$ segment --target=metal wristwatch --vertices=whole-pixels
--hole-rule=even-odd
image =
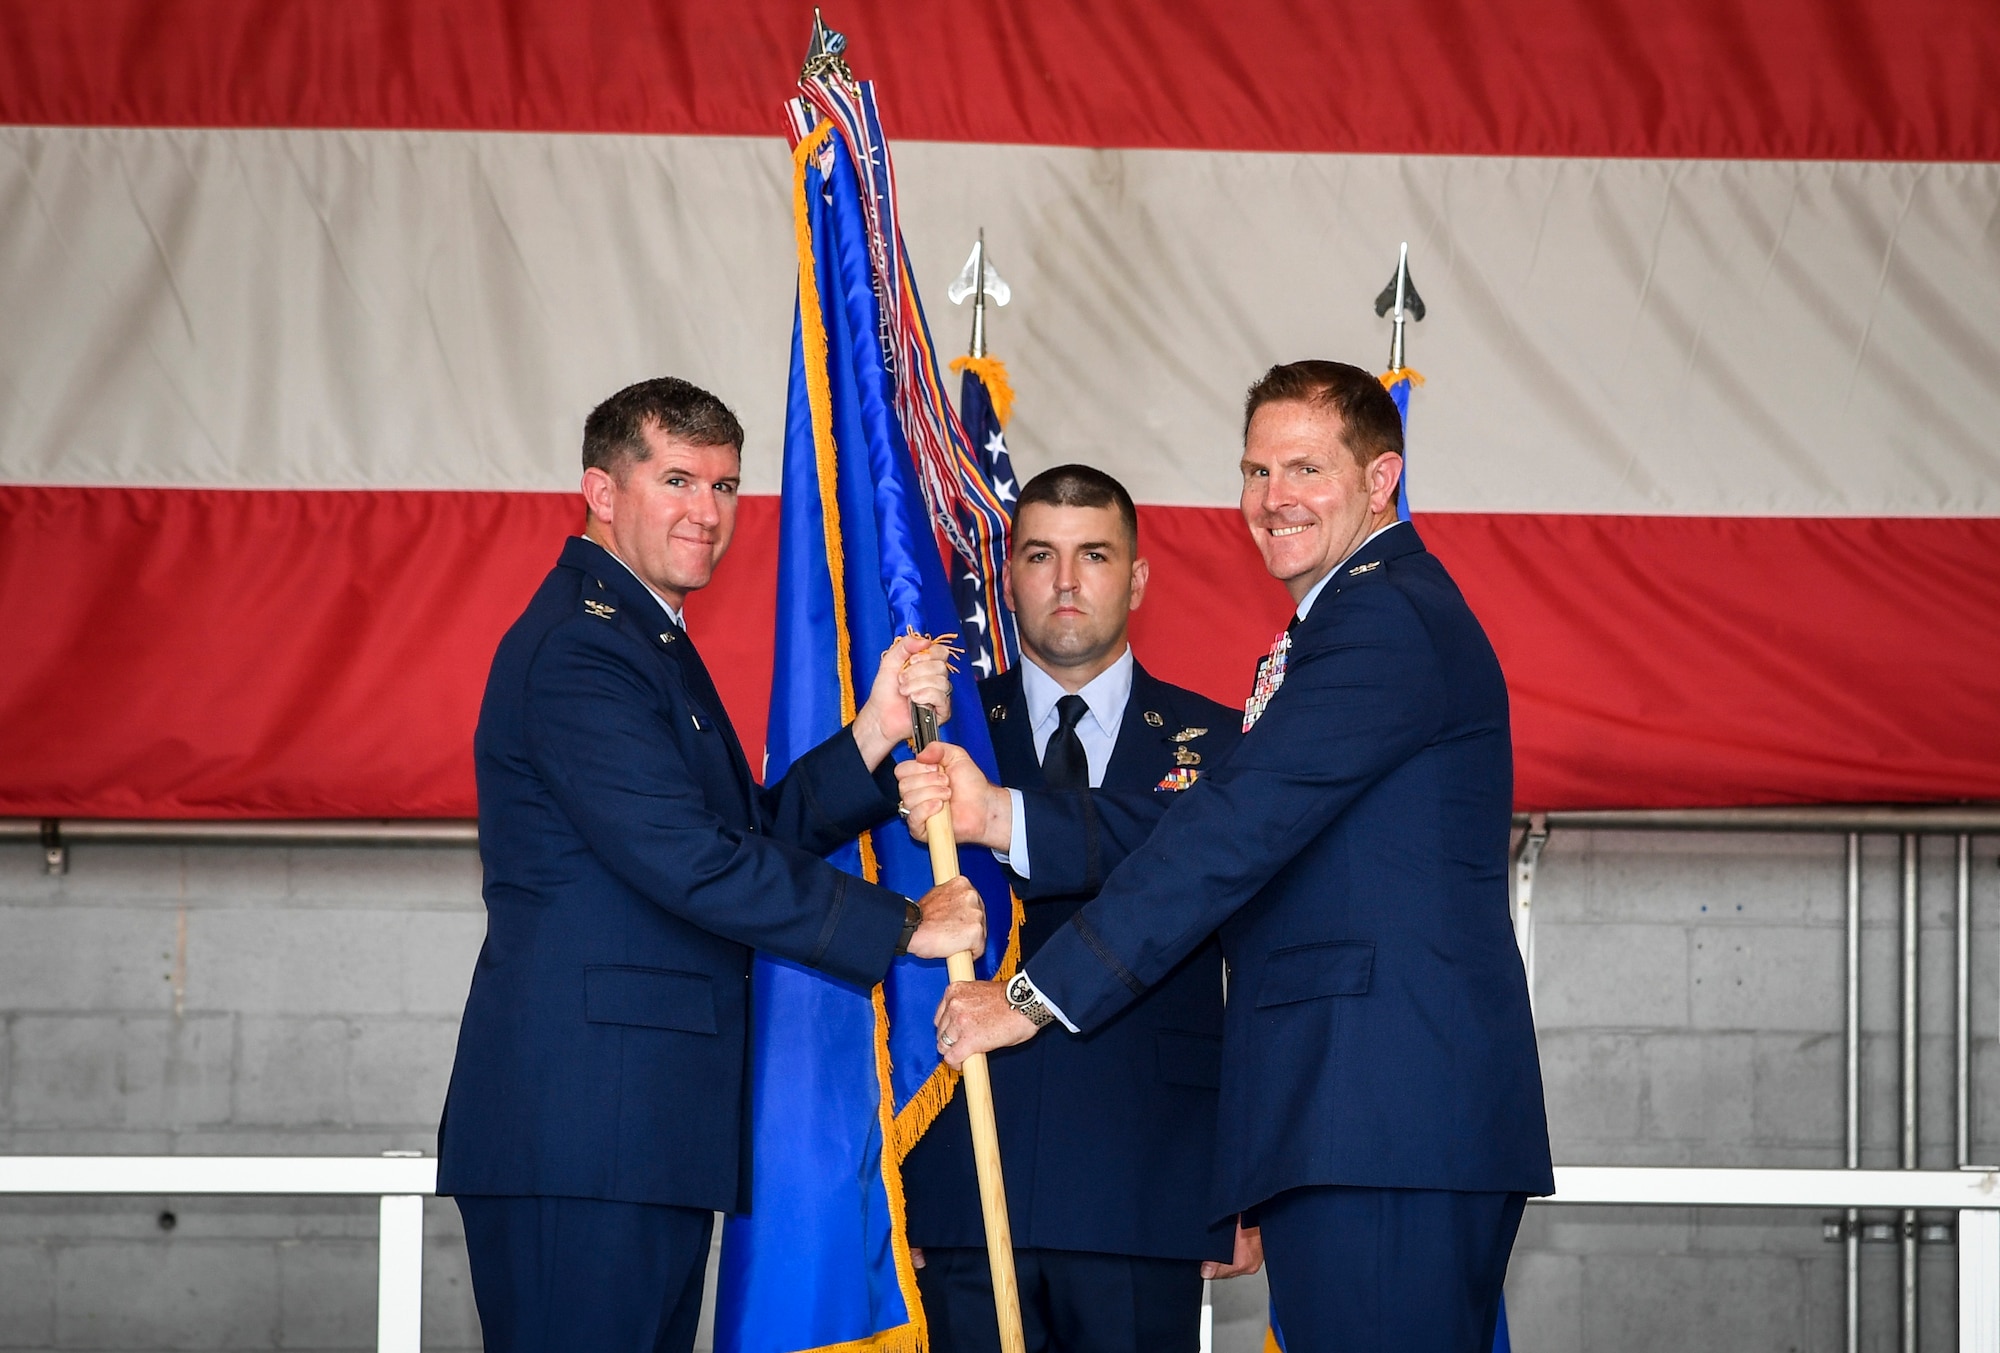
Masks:
[[[1041,998],[1031,983],[1026,973],[1022,972],[1016,975],[1008,984],[1005,990],[1006,999],[1011,1008],[1028,1018],[1038,1029],[1055,1019],[1052,1010]]]
[[[907,901],[905,920],[895,952],[898,957],[907,954],[911,943],[922,923],[923,915],[922,910],[915,901]]]

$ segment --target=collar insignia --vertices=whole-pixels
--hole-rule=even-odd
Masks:
[[[1149,726],[1157,728],[1164,726],[1164,719],[1158,712],[1149,710],[1144,712],[1144,720]]]
[[[591,599],[584,599],[583,604],[587,612],[600,619],[608,619],[616,613],[616,607]]]
[[[677,638],[676,634],[671,631],[661,632],[659,636],[660,641],[664,644],[671,644],[675,642]]]
[[[988,711],[989,719],[996,721],[1004,721],[1007,716],[1007,706],[1003,703],[995,703]]]

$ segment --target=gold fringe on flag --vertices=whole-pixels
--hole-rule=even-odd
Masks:
[[[953,1097],[961,1077],[960,1071],[941,1061],[894,1118],[888,1140],[899,1166]],[[1004,985],[1019,969],[1021,932],[1025,922],[1024,908],[1020,898],[1010,889],[1012,912],[1008,945],[995,972],[994,980]],[[886,1040],[881,1047],[883,1084],[889,1084]]]
[[[953,359],[949,364],[952,371],[970,371],[979,377],[986,389],[998,422],[1004,430],[1009,420],[1014,396],[1006,369],[1001,359],[990,355],[977,357],[961,356]]]

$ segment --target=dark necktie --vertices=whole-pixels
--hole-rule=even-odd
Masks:
[[[1084,790],[1089,788],[1089,765],[1081,740],[1076,730],[1079,722],[1088,711],[1088,705],[1080,695],[1066,694],[1057,703],[1059,722],[1046,747],[1043,760],[1045,786],[1052,790]]]

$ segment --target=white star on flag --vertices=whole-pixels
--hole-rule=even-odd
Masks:
[[[995,479],[994,486],[996,495],[1003,504],[1012,505],[1016,500],[1018,490],[1011,479]]]

